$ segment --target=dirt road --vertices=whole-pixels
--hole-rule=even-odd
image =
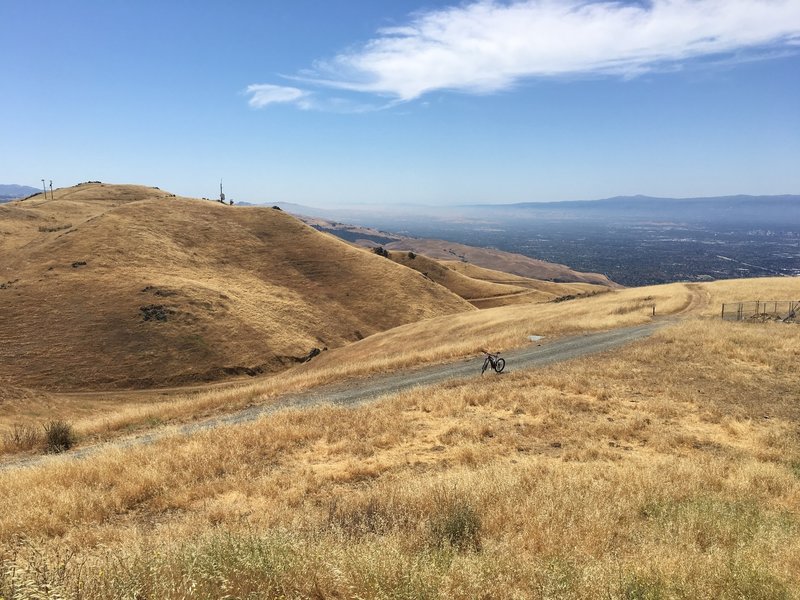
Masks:
[[[177,427],[163,427],[150,432],[77,449],[61,455],[37,456],[11,460],[0,465],[0,470],[37,466],[47,463],[86,457],[109,448],[122,448],[151,443],[170,435],[186,435],[212,428],[249,422],[267,414],[286,409],[301,409],[327,403],[343,406],[353,406],[416,387],[432,385],[455,379],[472,378],[476,385],[480,385],[481,377],[498,377],[495,373],[487,370],[485,376],[480,374],[483,357],[470,359],[356,381],[323,386],[307,392],[283,396],[268,405],[260,405],[225,415]],[[649,336],[660,327],[672,321],[666,320],[610,331],[566,337],[504,353],[506,365],[505,373],[539,367],[609,350]]]

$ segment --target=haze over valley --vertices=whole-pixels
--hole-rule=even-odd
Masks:
[[[317,226],[346,239],[359,239],[359,231],[349,231],[344,223],[352,223],[384,231],[360,237],[398,248],[397,239],[405,237],[430,238],[500,250],[550,262],[569,265],[577,270],[601,273],[618,283],[630,286],[686,281],[702,281],[743,277],[800,275],[800,195],[763,197],[743,196],[689,199],[650,198],[642,196],[591,201],[441,207],[395,206],[389,211],[377,206],[335,210],[293,205],[283,205],[297,214],[327,217],[329,222]]]

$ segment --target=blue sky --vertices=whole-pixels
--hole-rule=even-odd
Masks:
[[[800,193],[800,0],[659,0],[615,3],[559,0],[455,2],[398,0],[201,2],[0,0],[3,40],[0,55],[0,183],[38,184],[43,177],[60,187],[87,180],[153,185],[187,196],[214,196],[222,176],[229,197],[239,200],[334,206],[358,204],[442,204],[587,199],[638,193],[661,196]]]

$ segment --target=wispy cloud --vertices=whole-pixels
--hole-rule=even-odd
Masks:
[[[382,95],[403,102],[437,90],[454,90],[471,93],[491,93],[505,90],[526,79],[564,76],[609,75],[629,78],[658,69],[672,69],[687,60],[712,57],[729,60],[733,55],[747,61],[756,53],[797,47],[800,42],[800,0],[642,0],[633,2],[593,0],[520,0],[513,2],[482,0],[445,9],[416,13],[402,26],[379,30],[372,40],[329,59],[316,62],[312,73],[295,78],[311,85]]]
[[[294,104],[305,109],[309,108],[309,99],[310,93],[295,87],[281,86],[269,84],[253,84],[248,86],[245,92],[251,96],[247,104],[254,108],[262,108],[271,104],[282,103]]]
[[[388,107],[386,103],[377,104],[361,102],[350,99],[316,93],[311,91],[289,86],[281,86],[269,84],[253,84],[245,88],[244,93],[250,96],[248,103],[253,108],[260,109],[273,104],[287,104],[294,105],[302,110],[311,110],[344,114],[352,114],[377,111]]]

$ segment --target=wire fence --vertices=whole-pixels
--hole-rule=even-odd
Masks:
[[[752,320],[781,320],[786,321],[800,319],[800,300],[766,301],[758,301],[753,301],[730,303],[724,303],[722,306],[722,311],[721,315],[723,320],[739,321]]]

